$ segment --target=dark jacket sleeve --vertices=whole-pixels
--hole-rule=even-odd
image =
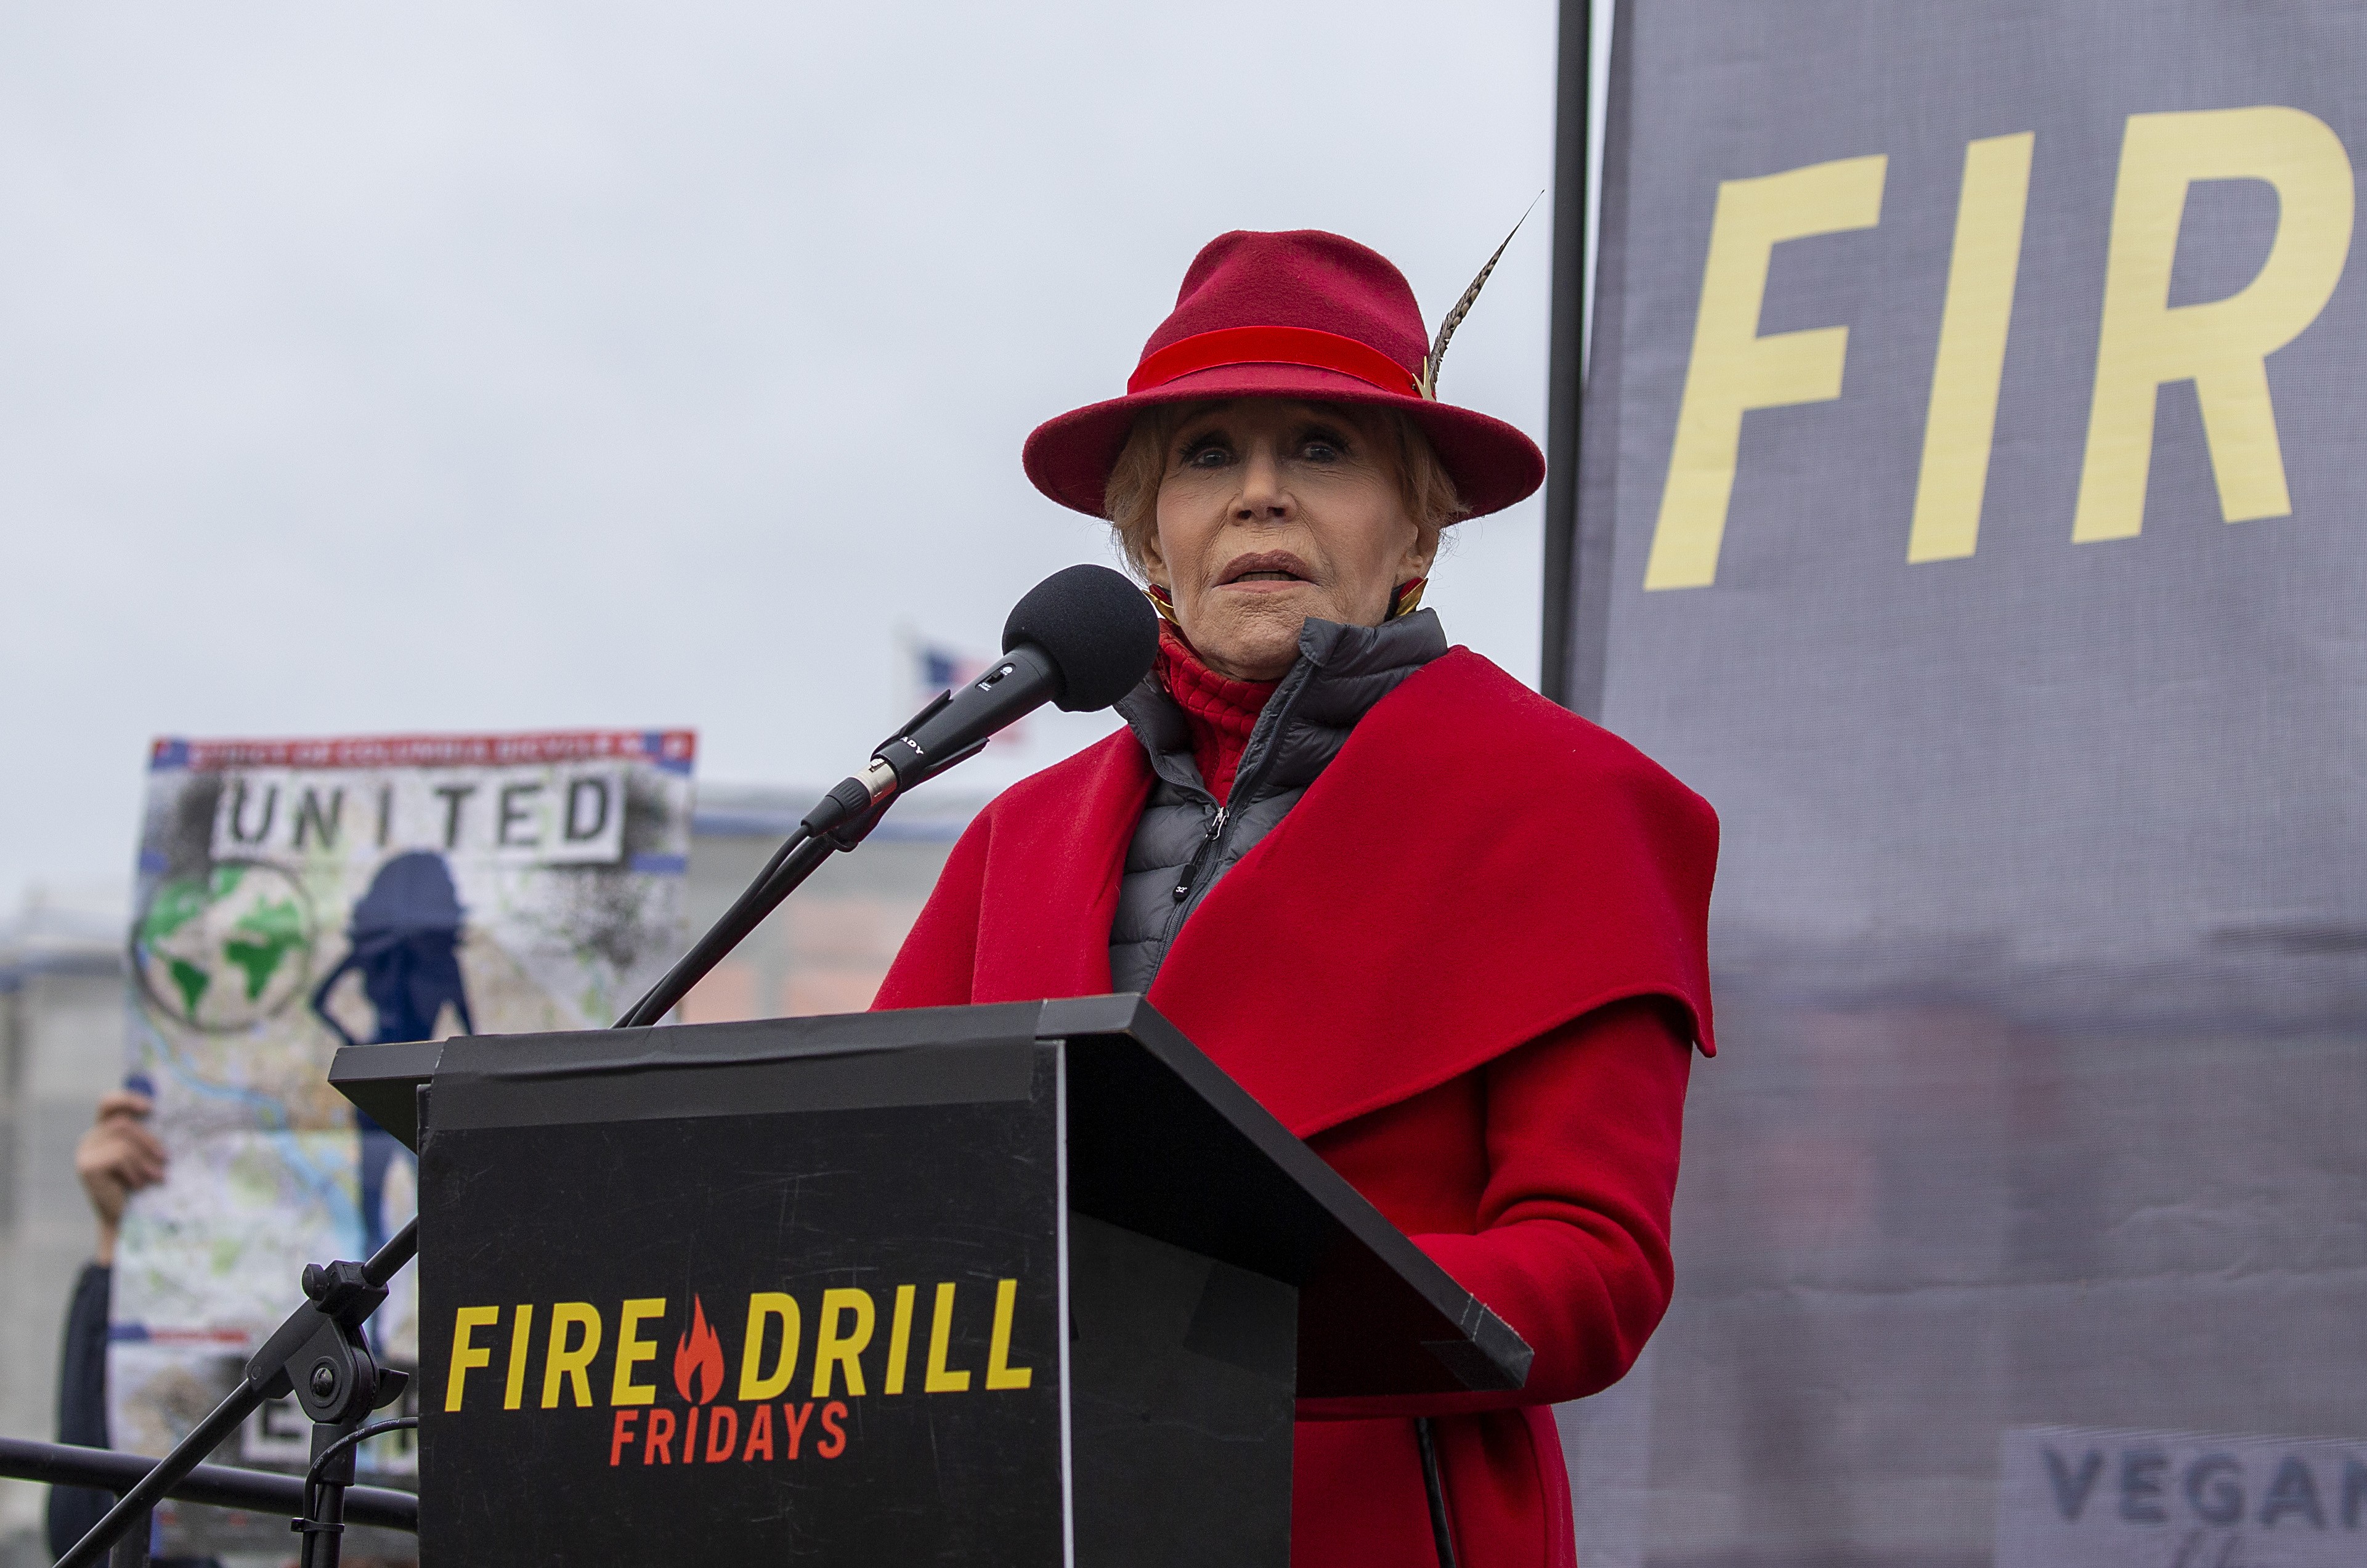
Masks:
[[[98,1449],[108,1446],[106,1397],[106,1362],[112,1270],[95,1262],[86,1265],[79,1275],[65,1319],[58,1379],[57,1441]],[[94,1525],[114,1503],[112,1493],[80,1488],[51,1487],[47,1504],[47,1533],[51,1557],[61,1556]]]

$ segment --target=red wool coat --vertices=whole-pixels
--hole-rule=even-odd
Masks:
[[[1598,1391],[1623,1375],[1666,1308],[1670,1281],[1667,1231],[1692,1044],[1713,1050],[1704,937],[1717,825],[1708,806],[1625,743],[1533,694],[1480,656],[1459,647],[1412,675],[1369,712],[1297,806],[1211,890],[1175,938],[1149,999],[1536,1350],[1527,1387],[1514,1393],[1301,1403],[1294,1481],[1294,1568],[1427,1568],[1435,1562],[1410,1420],[1433,1415],[1461,1562],[1468,1568],[1574,1562],[1566,1472],[1547,1404]],[[1109,935],[1125,854],[1154,778],[1138,742],[1124,732],[1011,788],[962,836],[879,993],[878,1007],[999,1002],[1107,992]]]

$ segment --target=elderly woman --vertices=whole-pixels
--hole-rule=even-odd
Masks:
[[[1445,526],[1522,500],[1541,482],[1543,458],[1517,429],[1434,400],[1436,361],[1408,285],[1378,254],[1326,233],[1231,233],[1202,251],[1121,398],[1052,419],[1027,441],[1026,472],[1053,500],[1108,520],[1166,621],[1156,668],[1119,707],[1128,729],[1004,792],[968,830],[880,991],[878,1006],[905,1007],[1138,990],[1535,1350],[1528,1385],[1513,1393],[1301,1403],[1294,1484],[1293,1563],[1424,1568],[1439,1558],[1420,1454],[1433,1437],[1454,1551],[1465,1568],[1573,1562],[1570,1503],[1550,1404],[1597,1392],[1623,1376],[1665,1310],[1672,1282],[1668,1233],[1691,1051],[1712,1049],[1704,937],[1716,835],[1709,808],[1630,746],[1543,699],[1444,634],[1418,599]]]

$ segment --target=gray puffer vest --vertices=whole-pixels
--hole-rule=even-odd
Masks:
[[[1301,632],[1298,657],[1265,705],[1244,748],[1227,805],[1220,809],[1200,776],[1192,749],[1189,721],[1153,673],[1116,706],[1146,750],[1157,779],[1128,848],[1109,945],[1114,990],[1147,992],[1178,932],[1210,888],[1280,821],[1340,750],[1356,722],[1405,678],[1448,649],[1435,612],[1421,610],[1373,629],[1309,619]]]

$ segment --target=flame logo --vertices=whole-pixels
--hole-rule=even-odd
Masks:
[[[719,1338],[704,1316],[703,1302],[694,1296],[694,1321],[687,1334],[679,1339],[674,1359],[674,1379],[678,1392],[685,1401],[702,1404],[717,1398],[724,1380],[725,1370]],[[692,1392],[695,1381],[699,1392]]]

